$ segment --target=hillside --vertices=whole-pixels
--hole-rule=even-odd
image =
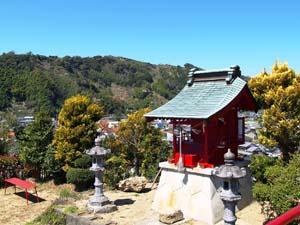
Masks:
[[[33,111],[46,110],[53,116],[57,115],[65,99],[76,94],[83,94],[100,100],[108,115],[109,114],[121,115],[143,107],[150,107],[154,108],[162,104],[175,95],[184,86],[189,69],[195,66],[186,63],[184,67],[167,65],[157,65],[141,62],[126,58],[109,56],[81,57],[76,56],[72,57],[68,56],[64,57],[35,55],[30,53],[24,54],[16,54],[13,52],[5,53],[0,56],[0,111],[5,111],[15,105],[25,105],[29,110]]]

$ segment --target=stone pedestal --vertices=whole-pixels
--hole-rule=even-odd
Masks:
[[[162,171],[157,191],[153,202],[152,209],[158,212],[162,212],[167,209],[180,210],[182,211],[185,219],[192,219],[207,223],[208,224],[214,224],[219,221],[222,220],[224,212],[224,206],[220,198],[219,193],[221,192],[222,184],[222,180],[213,175],[214,169],[210,168],[187,168],[182,172],[178,172],[176,166],[167,162],[163,162],[159,165],[162,169]],[[245,167],[247,171],[247,176],[240,180],[240,191],[243,196],[242,200],[239,201],[237,208],[239,210],[250,204],[252,200],[252,182],[250,174],[247,168],[249,161],[242,161],[237,163],[240,167]]]
[[[112,212],[116,210],[117,210],[117,206],[111,203],[106,196],[101,197],[97,197],[93,196],[94,197],[91,197],[89,201],[87,206],[87,210],[90,212],[97,213],[107,213]]]

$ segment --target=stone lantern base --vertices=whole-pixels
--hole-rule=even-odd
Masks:
[[[159,183],[154,200],[152,205],[152,209],[160,213],[167,209],[180,210],[182,211],[185,219],[192,219],[203,222],[210,225],[216,224],[218,221],[222,220],[224,212],[224,206],[222,201],[219,197],[222,185],[222,180],[212,175],[214,169],[210,168],[185,168],[183,172],[178,172],[176,166],[167,162],[163,162],[159,165],[162,169],[162,171]],[[240,191],[243,197],[237,204],[237,209],[239,210],[249,205],[252,201],[252,180],[247,167],[247,161],[237,162],[241,166],[246,167],[247,173],[246,177],[240,180]]]
[[[108,199],[106,196],[92,196],[89,201],[87,205],[87,209],[89,212],[98,213],[107,213],[112,212],[117,210],[117,206],[115,205],[110,201]]]

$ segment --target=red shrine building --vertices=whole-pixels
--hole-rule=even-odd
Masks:
[[[148,121],[159,119],[170,120],[173,127],[173,158],[169,159],[169,162],[177,164],[182,162],[184,167],[188,167],[192,168],[198,166],[206,168],[211,168],[216,165],[224,163],[224,155],[229,148],[237,156],[238,145],[244,143],[244,118],[239,116],[239,111],[243,110],[252,111],[256,111],[256,103],[245,81],[241,77],[240,66],[234,66],[224,70],[201,71],[193,68],[189,73],[187,83],[180,93],[167,103],[144,115]]]

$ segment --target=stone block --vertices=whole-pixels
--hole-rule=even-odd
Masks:
[[[184,219],[183,214],[181,210],[169,210],[159,214],[159,221],[166,224],[173,224]]]
[[[119,190],[127,192],[131,191],[134,192],[140,192],[144,191],[147,183],[148,182],[146,178],[144,177],[130,177],[130,178],[120,181],[118,185],[119,189]]]

